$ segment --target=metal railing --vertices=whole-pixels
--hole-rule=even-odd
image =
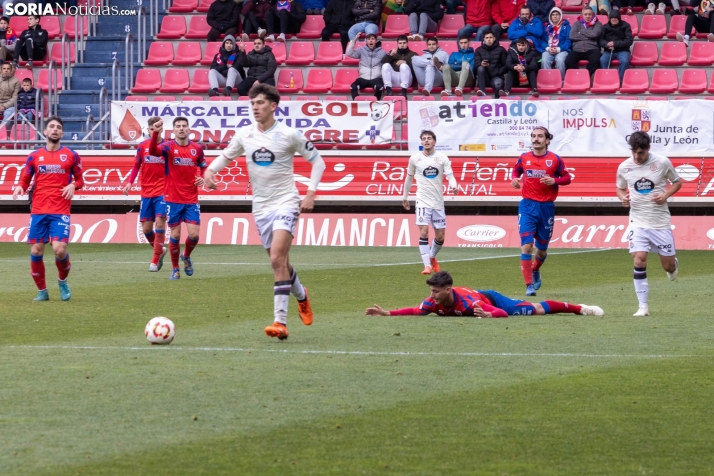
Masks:
[[[89,22],[91,25],[91,17],[88,19],[80,15],[75,15],[74,18],[74,23],[75,33],[74,42],[76,53],[76,58],[79,63],[83,63],[84,61],[85,40],[84,29],[85,22]],[[95,17],[96,22],[96,15],[92,15]],[[96,36],[96,31],[94,33]],[[88,31],[89,34],[89,28]]]
[[[146,58],[147,50],[146,51],[147,33],[146,27],[147,21],[147,12],[145,7],[141,6],[138,8],[137,23],[137,49],[138,55],[137,55],[139,63],[143,64]]]
[[[115,59],[112,64],[112,86],[111,97],[112,101],[116,101],[120,100],[121,94],[121,64],[119,60]]]
[[[150,0],[150,6],[149,10],[151,30],[150,31],[151,36],[153,37],[158,34],[159,30],[159,11],[158,0]]]
[[[45,115],[43,95],[41,89],[37,89],[35,96],[35,112],[36,110],[34,121],[35,128],[39,130],[44,130],[44,119]]]
[[[58,71],[56,63],[54,60],[50,60],[48,67],[48,93],[49,111],[50,115],[58,115],[58,104],[59,100],[58,95],[58,90],[57,77],[56,72]]]
[[[71,59],[71,45],[69,41],[69,37],[67,33],[63,33],[61,37],[61,55],[60,66],[62,81],[62,87],[65,91],[70,89],[70,85]],[[76,51],[76,45],[75,48]]]
[[[133,87],[134,73],[134,35],[131,33],[127,33],[125,39],[125,88],[128,92]],[[114,99],[114,96],[111,97]]]
[[[111,141],[111,109],[107,87],[100,88],[99,97],[99,138],[104,140]]]

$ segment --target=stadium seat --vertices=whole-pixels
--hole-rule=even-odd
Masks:
[[[153,100],[155,101],[162,102],[174,102],[176,101],[176,97],[171,95],[156,95]]]
[[[683,42],[665,42],[662,44],[662,48],[658,64],[661,66],[680,66],[684,64],[687,57],[686,47]]]
[[[446,14],[442,19],[439,24],[436,36],[440,38],[456,38],[458,30],[464,27],[464,16],[459,14],[450,15]]]
[[[382,40],[381,42],[382,44],[381,48],[382,47],[385,52],[388,52],[392,50],[397,48],[397,41],[393,40]]]
[[[583,9],[583,4],[580,3],[576,5],[567,5],[566,2],[563,2],[562,6],[557,4],[561,2],[559,2],[555,5],[562,9],[563,12],[579,12]],[[570,17],[574,15],[563,15]],[[572,21],[571,24],[572,26]]]
[[[522,100],[522,96],[516,95],[510,96],[511,95],[507,96],[501,97],[498,99],[503,100],[515,100],[519,101]]]
[[[530,101],[547,101],[551,100],[551,97],[550,96],[546,96],[540,95],[536,97],[535,96],[531,96],[527,99]]]
[[[595,94],[613,94],[619,89],[620,83],[618,71],[614,69],[597,69],[594,75],[593,85],[590,91]]]
[[[702,94],[707,88],[707,83],[706,70],[690,68],[683,71],[681,82],[678,92],[682,94]]]
[[[132,95],[130,95],[125,98],[125,101],[129,102],[144,101],[148,101],[148,97],[146,96]]]
[[[296,35],[298,39],[317,39],[321,38],[321,31],[325,28],[325,24],[324,19],[322,15],[306,15],[306,19],[301,26],[300,32]]]
[[[34,85],[35,87],[40,89],[44,92],[47,92],[49,87],[49,73],[47,68],[45,68],[40,70],[36,83]],[[62,90],[62,79],[61,72],[59,69],[55,71],[55,85],[58,90]]]
[[[667,101],[669,100],[667,96],[659,95],[651,95],[644,98],[648,101]]]
[[[234,99],[229,96],[212,96],[214,97],[209,97],[209,101],[234,101],[232,100]]]
[[[181,15],[168,15],[163,18],[159,33],[155,36],[159,39],[179,39],[186,34],[186,23],[184,17]]]
[[[556,69],[542,69],[538,71],[537,78],[537,84],[540,93],[556,93],[560,91],[562,84],[562,79],[560,70]]]
[[[648,71],[644,69],[629,69],[626,70],[620,92],[624,94],[641,94],[647,91],[649,84],[649,78]]]
[[[296,99],[298,101],[318,101],[320,100],[319,96],[305,95],[298,95]]]
[[[677,72],[675,69],[658,69],[660,68],[654,70],[652,81],[649,92],[653,94],[673,94],[678,88],[679,84]]]
[[[283,95],[281,95],[280,98],[281,101],[290,101],[292,100],[291,96]]]
[[[75,16],[66,15],[63,26],[63,33],[67,34],[70,39],[74,39],[76,35],[75,26]],[[89,27],[89,23],[85,17],[82,27],[82,32],[84,37],[88,36]]]
[[[321,65],[336,66],[341,62],[343,53],[342,50],[341,43],[329,41],[331,42],[320,42],[314,62],[315,65]]]
[[[687,100],[698,99],[698,97],[696,96],[678,96],[673,99],[678,100]]]
[[[208,80],[209,69],[196,69],[193,74],[193,79],[191,85],[188,89],[188,93],[201,94],[206,94],[210,86]]]
[[[409,48],[413,51],[417,53],[419,55],[423,53],[423,51],[427,49],[427,42],[422,40],[423,41],[411,41],[409,44]]]
[[[393,116],[394,120],[399,120],[403,118],[406,120],[407,112],[407,100],[402,96],[385,96],[381,98],[384,101],[393,101],[394,104],[393,109]],[[419,100],[416,95],[412,100]]]
[[[636,16],[632,15],[622,15],[621,20],[626,22],[630,24],[633,36],[633,37],[637,37],[639,32],[639,26],[638,19]]]
[[[211,65],[216,54],[218,53],[222,43],[220,42],[207,42],[203,57],[200,62],[201,65],[207,66]]]
[[[358,65],[359,61],[349,56],[345,56],[345,57],[342,61],[342,65],[353,66],[354,66]],[[355,50],[365,46],[365,41],[360,41],[362,42],[357,42],[355,45]]]
[[[658,52],[657,43],[653,42],[635,41],[633,46],[632,55],[630,63],[631,66],[652,66],[657,62],[658,56]]]
[[[58,65],[61,63],[62,55],[62,45],[59,41],[52,44],[50,55],[49,59],[55,61]],[[75,63],[76,59],[76,48],[73,42],[68,43],[69,49],[69,59],[70,63]],[[67,53],[67,48],[65,48],[65,56]]]
[[[329,95],[325,96],[325,101],[348,101],[350,98],[348,96],[338,95]]]
[[[138,70],[134,85],[132,88],[132,93],[155,93],[161,86],[162,82],[161,73],[159,69],[142,68]]]
[[[448,55],[450,55],[458,50],[458,45],[453,41],[443,41],[445,42],[440,42],[439,45]]]
[[[193,66],[200,62],[201,58],[201,47],[199,42],[185,41],[177,44],[176,54],[172,64],[176,66]]]
[[[332,87],[332,71],[328,68],[310,68],[308,71],[307,80],[302,90],[307,93],[327,93]]]
[[[714,43],[708,42],[693,42],[689,44],[691,49],[688,64],[688,65],[695,66],[711,66],[714,62]]]
[[[439,99],[442,101],[464,101],[466,100],[462,97],[454,96],[443,96]],[[492,98],[486,96],[482,97],[475,96],[471,96],[471,101],[473,101],[483,99],[490,99]]]
[[[171,5],[168,10],[171,13],[189,13],[194,11],[198,6],[198,0],[173,0]]]
[[[289,65],[305,66],[311,64],[315,58],[315,52],[313,44],[311,41],[304,42],[300,41],[292,41],[290,47],[289,55],[285,63]]]
[[[189,74],[187,69],[183,68],[169,68],[165,73],[162,87],[160,89],[160,93],[183,93],[189,88]]]
[[[571,29],[574,24],[574,23],[578,21],[579,14],[583,7],[579,5],[578,10],[578,14],[563,14],[562,18],[565,20],[568,20],[571,26]]]
[[[207,13],[210,7],[210,5],[216,0],[199,0],[199,5],[197,9],[198,12]]]
[[[25,124],[18,124],[13,125],[10,133],[9,140],[16,141],[26,141],[35,140],[37,137],[37,131],[33,126]]]
[[[359,76],[359,71],[356,69],[338,69],[335,74],[332,92],[337,93],[350,93],[350,86]]]
[[[410,33],[408,15],[392,14],[387,17],[387,19],[382,36],[384,38],[396,38],[401,35],[409,35]]]
[[[209,32],[211,28],[207,21],[207,17],[202,15],[195,15],[190,17],[190,22],[186,33],[184,38],[191,39],[200,39],[205,41]]]
[[[239,96],[238,100],[241,101],[250,101],[250,100],[249,96]]]
[[[582,94],[588,91],[590,87],[590,75],[588,70],[584,69],[571,69],[566,71],[565,79],[561,91],[563,93],[571,93]]]
[[[669,28],[666,36],[670,39],[675,39],[677,33],[684,33],[685,23],[686,23],[687,15],[676,15],[671,17],[670,22]],[[690,32],[690,33],[694,32],[694,29]]]
[[[282,65],[286,60],[286,43],[280,42],[273,42],[267,44],[271,49],[278,65]],[[249,51],[246,44],[246,53],[250,52]],[[251,51],[253,46],[251,43],[250,49]]]
[[[356,98],[355,101],[361,101],[372,102],[377,101],[377,97],[372,95],[361,95]]]
[[[168,66],[174,58],[173,42],[167,41],[157,41],[151,43],[147,57],[143,64],[153,66]]]
[[[434,101],[437,99],[433,96],[427,96],[419,95],[415,95],[412,99],[412,101],[420,102],[421,101]]]
[[[621,95],[614,98],[618,100],[638,101],[640,97],[636,96],[625,95]]]
[[[52,40],[60,36],[61,27],[60,27],[59,16],[51,16],[47,15],[42,17],[40,22],[43,29],[47,31],[49,40]],[[15,31],[18,37],[23,31],[28,29],[27,16],[21,16],[15,15],[10,18],[9,27]]]
[[[198,95],[185,95],[180,98],[182,102],[199,101],[203,101],[205,97]]]
[[[279,92],[284,93],[296,93],[302,90],[304,83],[302,70],[295,68],[281,68],[279,71],[276,85]],[[291,76],[294,81],[291,87]]]
[[[20,82],[20,83],[26,78],[28,78],[32,80],[34,85],[35,84],[35,80],[33,76],[33,71],[28,69],[20,68],[15,70],[15,76]]]
[[[639,38],[648,39],[659,39],[666,35],[667,30],[666,19],[664,15],[646,15],[642,17],[642,22],[640,26],[640,30],[638,36]]]

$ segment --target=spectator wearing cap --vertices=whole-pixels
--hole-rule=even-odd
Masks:
[[[353,100],[358,96],[361,89],[374,88],[377,99],[381,99],[384,87],[382,75],[382,60],[386,53],[381,47],[381,43],[377,39],[376,34],[367,34],[365,46],[355,49],[357,37],[350,41],[347,46],[346,55],[352,58],[359,60],[359,76],[351,85],[351,95]]]
[[[621,18],[619,10],[612,10],[609,14],[609,22],[603,26],[602,35],[599,39],[599,45],[603,48],[603,52],[600,58],[600,67],[604,69],[608,69],[613,58],[619,61],[618,71],[621,84],[625,73],[629,65],[631,57],[630,48],[633,43],[633,36],[630,24],[621,20]]]

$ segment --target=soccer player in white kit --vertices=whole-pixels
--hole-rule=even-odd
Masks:
[[[634,259],[634,285],[639,304],[638,310],[633,316],[648,316],[648,282],[646,272],[648,251],[652,251],[659,254],[661,264],[671,282],[677,278],[678,266],[667,200],[681,188],[680,177],[667,157],[650,152],[650,139],[646,132],[636,131],[630,137],[629,142],[632,152],[632,156],[619,165],[617,176],[617,195],[624,207],[630,207],[628,240],[630,252]],[[668,180],[672,185],[668,189]]]
[[[453,174],[450,160],[445,154],[435,151],[436,139],[435,133],[429,130],[423,130],[420,136],[423,151],[410,156],[405,183],[403,198],[403,206],[405,210],[410,210],[410,204],[408,198],[414,177],[416,177],[417,188],[415,210],[416,208],[416,224],[420,230],[419,249],[425,269],[420,273],[425,275],[440,271],[440,267],[436,257],[444,242],[446,222],[443,187],[443,180],[445,176],[449,182],[448,192],[456,194],[459,190]],[[429,246],[429,225],[433,225],[435,236],[431,249]]]
[[[274,113],[280,101],[280,95],[275,87],[264,84],[256,84],[249,92],[255,123],[239,130],[224,151],[214,160],[206,171],[204,179],[208,187],[215,188],[215,174],[241,155],[245,155],[253,191],[252,212],[263,245],[269,255],[274,275],[274,324],[265,328],[266,335],[284,340],[288,338],[287,321],[288,300],[291,293],[297,298],[300,318],[305,325],[311,325],[314,317],[309,301],[306,288],[301,284],[296,272],[289,262],[289,251],[300,212],[310,212],[314,206],[315,193],[325,167],[324,161],[313,145],[298,131],[275,120]],[[293,156],[298,153],[312,164],[310,183],[306,197],[301,201],[293,175]]]

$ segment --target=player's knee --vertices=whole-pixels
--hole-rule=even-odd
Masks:
[[[288,265],[287,257],[280,255],[271,255],[270,258],[271,266],[274,271],[282,270],[283,269],[287,269]]]

